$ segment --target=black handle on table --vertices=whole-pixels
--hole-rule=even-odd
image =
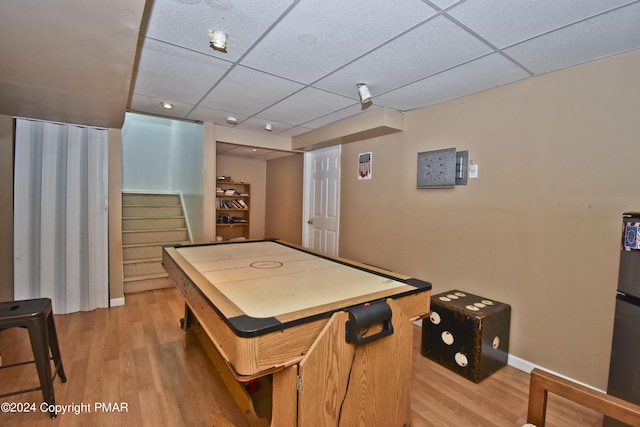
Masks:
[[[346,323],[346,341],[349,343],[355,343],[356,346],[364,345],[393,334],[393,326],[391,322],[392,315],[392,311],[388,304],[384,301],[377,301],[379,302],[368,303],[348,310],[349,315],[349,319]],[[361,333],[360,331],[367,328],[376,323],[382,323],[383,327],[381,331],[375,334],[365,337]]]

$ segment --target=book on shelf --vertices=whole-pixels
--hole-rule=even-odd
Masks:
[[[244,201],[240,199],[222,199],[218,197],[216,199],[216,209],[248,209],[248,205]]]

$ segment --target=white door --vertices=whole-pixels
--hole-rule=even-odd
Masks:
[[[303,232],[303,245],[307,247],[329,255],[338,255],[340,199],[340,145],[305,153],[304,170],[305,181],[304,185]]]

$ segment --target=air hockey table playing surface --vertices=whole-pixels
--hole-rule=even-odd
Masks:
[[[238,375],[255,375],[263,371],[294,363],[313,342],[313,335],[317,334],[332,313],[378,300],[393,299],[403,306],[403,310],[409,318],[420,318],[428,315],[431,284],[414,278],[343,259],[326,256],[276,240],[261,240],[172,246],[164,247],[163,264],[185,298],[188,306],[222,355]]]

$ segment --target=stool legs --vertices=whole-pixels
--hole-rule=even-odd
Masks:
[[[47,324],[49,344],[55,367],[57,373],[60,378],[62,383],[64,383],[67,381],[62,362],[58,342],[56,330],[53,315],[53,313],[49,313],[47,320]]]
[[[44,401],[48,406],[51,418],[56,418],[55,405],[55,399],[53,383],[56,374],[58,375],[63,383],[67,381],[62,362],[51,304],[49,297],[28,300],[5,302],[0,302],[0,330],[16,327],[24,328],[28,330],[29,337],[40,384],[39,388],[17,391],[12,393],[4,394],[0,397],[29,392],[35,390],[41,389]],[[52,377],[51,358],[54,362],[54,369]],[[23,364],[23,363],[6,366],[8,367]]]
[[[35,362],[44,400],[50,407],[55,407],[55,400],[49,354],[46,319],[45,322],[32,322],[27,326],[28,330]],[[50,412],[50,417],[55,418],[57,414],[54,412]]]

